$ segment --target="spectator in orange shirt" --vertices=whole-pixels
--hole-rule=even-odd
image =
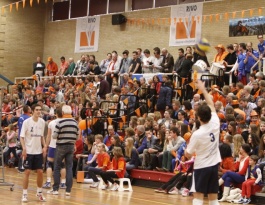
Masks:
[[[58,67],[56,63],[53,61],[52,57],[48,57],[47,71],[47,75],[50,76],[54,76],[56,75],[58,71]]]
[[[69,66],[69,64],[66,60],[65,62],[65,58],[63,55],[60,59],[61,61],[61,65],[59,70],[57,74],[59,76],[60,75],[64,75],[64,74],[67,70]]]
[[[97,145],[98,151],[99,152],[97,156],[97,166],[95,167],[89,167],[87,171],[88,171],[89,176],[93,179],[93,184],[89,187],[93,188],[97,188],[99,184],[99,181],[96,175],[99,175],[103,169],[104,172],[110,169],[111,169],[111,164],[110,157],[106,151],[105,146],[103,143],[101,143]]]
[[[220,94],[215,90],[219,88],[218,87],[217,85],[212,85],[211,88],[211,90],[209,94],[213,96],[213,101],[214,103],[219,100],[220,96]]]
[[[224,59],[228,54],[229,53],[225,51],[225,47],[221,44],[218,45],[214,48],[217,50],[217,54],[215,55],[213,63],[214,62],[218,62],[222,63]]]

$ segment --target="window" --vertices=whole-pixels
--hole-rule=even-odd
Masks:
[[[106,14],[107,8],[107,0],[90,0],[89,11],[89,16],[104,14]]]
[[[204,0],[179,0],[179,4],[183,4],[192,3],[200,2],[204,2]]]
[[[71,3],[71,18],[75,18],[87,16],[87,10],[88,4],[88,0],[72,0]]]
[[[143,0],[145,1],[141,0],[132,0],[132,10],[136,10],[143,9],[153,8],[153,0]]]
[[[177,5],[178,1],[179,0],[156,0],[155,3],[155,7],[160,7],[173,5]]]
[[[125,10],[125,0],[109,0],[109,10],[108,14],[109,13],[124,12]]]
[[[55,2],[53,5],[53,21],[60,20],[64,20],[69,18],[69,1],[66,1],[62,2]]]

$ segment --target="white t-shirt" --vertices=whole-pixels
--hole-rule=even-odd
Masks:
[[[43,137],[44,136],[45,122],[42,118],[38,118],[38,120],[39,121],[35,122],[32,117],[31,117],[27,119],[26,119],[23,123],[20,135],[20,137],[24,138],[26,150],[27,154],[41,154],[42,152],[42,148],[41,137]]]
[[[56,120],[52,120],[48,125],[48,129],[51,129],[51,135],[53,134],[57,123],[59,120],[62,120],[60,119],[54,119]],[[49,147],[54,148],[56,148],[56,139],[55,139],[51,136],[51,138],[50,142]]]
[[[195,131],[192,135],[189,143],[187,147],[187,152],[191,154],[196,153],[196,156],[194,164],[194,169],[199,169],[207,167],[213,166],[221,162],[221,158],[219,150],[219,144],[220,126],[220,122],[218,117],[216,113],[212,111],[212,115],[210,120],[207,124],[201,125],[199,129]]]

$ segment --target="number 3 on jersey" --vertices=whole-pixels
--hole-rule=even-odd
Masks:
[[[213,133],[210,133],[211,140],[209,141],[214,142],[215,141],[215,137]]]

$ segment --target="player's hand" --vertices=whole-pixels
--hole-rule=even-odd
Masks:
[[[47,153],[47,148],[45,146],[43,149],[43,157],[46,157]]]

